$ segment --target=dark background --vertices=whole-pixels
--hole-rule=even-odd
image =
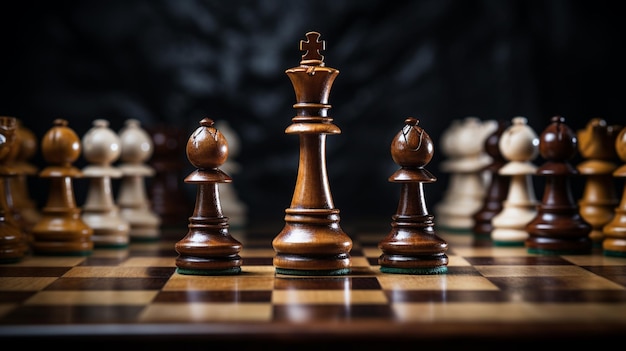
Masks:
[[[398,168],[390,158],[389,144],[408,116],[416,117],[435,142],[452,121],[474,115],[484,120],[525,116],[539,134],[554,115],[562,115],[573,130],[582,128],[592,117],[602,117],[610,123],[624,123],[624,19],[616,1],[511,0],[353,1],[330,0],[222,1],[111,0],[107,1],[33,1],[3,2],[0,6],[0,114],[17,117],[41,138],[56,118],[64,118],[81,137],[96,118],[108,119],[113,130],[119,130],[127,118],[139,119],[145,128],[162,124],[176,126],[190,135],[202,117],[228,121],[242,141],[236,160],[242,169],[232,176],[240,198],[248,205],[250,220],[282,220],[294,189],[298,158],[298,137],[283,133],[294,115],[292,86],[284,71],[300,63],[298,44],[307,31],[319,31],[326,42],[325,65],[341,70],[330,93],[330,115],[343,133],[327,137],[327,166],[334,202],[344,221],[369,216],[391,216],[396,210],[399,187],[386,179]],[[435,148],[435,157],[427,167],[439,180],[425,187],[431,210],[446,187],[447,175],[438,169],[443,156]],[[43,204],[48,193],[45,185],[33,179],[32,194]],[[84,181],[76,180],[78,203],[84,199]],[[190,202],[194,201],[195,187],[184,186]],[[40,167],[46,166],[39,155],[32,161]],[[192,171],[190,164],[181,177]]]

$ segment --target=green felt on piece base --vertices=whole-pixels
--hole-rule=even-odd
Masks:
[[[616,257],[626,257],[626,251],[605,250],[604,250],[603,253],[605,256]]]
[[[425,275],[443,274],[447,273],[447,266],[443,266],[422,268],[403,268],[389,267],[381,266],[380,270],[384,273],[401,274]]]
[[[529,248],[528,247],[527,252],[531,254],[548,255],[578,255],[591,254],[590,250],[551,250],[535,248]]]
[[[495,246],[502,247],[522,247],[526,244],[522,241],[520,242],[512,241],[493,241],[493,245]]]

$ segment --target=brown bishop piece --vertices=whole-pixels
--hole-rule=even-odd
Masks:
[[[434,216],[428,212],[422,184],[435,182],[436,178],[424,168],[432,159],[434,151],[433,142],[427,133],[418,125],[419,121],[414,118],[407,118],[401,131],[396,135],[391,144],[391,154],[393,159],[401,168],[390,177],[388,181],[401,184],[400,198],[396,213],[392,217],[391,230],[385,238],[379,242],[378,247],[383,251],[378,260],[382,272],[388,273],[411,274],[439,274],[447,272],[448,258],[446,254],[448,246],[447,242],[436,235],[434,227]]]
[[[178,273],[193,275],[230,275],[240,273],[242,260],[239,254],[242,248],[242,244],[230,235],[228,217],[223,216],[220,200],[218,183],[232,183],[232,178],[218,168],[228,159],[228,143],[222,133],[214,127],[214,121],[208,118],[200,120],[200,127],[196,129],[188,139],[186,151],[190,163],[198,169],[185,178],[185,182],[197,185],[196,201],[193,215],[189,217],[188,232],[184,238],[175,244],[175,249],[179,255],[176,260],[177,269]]]
[[[325,150],[326,135],[340,134],[341,130],[332,123],[333,119],[328,116],[329,105],[328,100],[332,84],[339,73],[337,69],[326,67],[320,53],[325,47],[325,42],[319,40],[320,34],[316,32],[308,32],[306,41],[300,41],[300,50],[305,51],[299,66],[285,70],[294,87],[297,103],[293,105],[297,112],[284,133],[299,135],[300,141],[299,165],[295,188],[290,207],[285,210],[285,226],[272,242],[276,254],[273,263],[278,274],[301,275],[343,275],[350,272],[351,264],[350,251],[352,247],[352,241],[340,226],[339,211],[334,205],[327,176]]]
[[[622,126],[608,125],[606,121],[600,118],[592,118],[585,127],[577,132],[579,152],[585,160],[577,165],[578,172],[586,178],[582,197],[579,201],[580,213],[585,220],[592,225],[592,230],[589,235],[595,247],[601,247],[604,238],[603,227],[610,222],[614,215],[614,211],[619,202],[612,173],[618,168],[618,158],[615,147],[615,140]]]
[[[488,173],[489,179],[485,198],[484,198],[482,207],[473,215],[474,223],[473,230],[473,234],[478,237],[485,237],[489,238],[493,229],[492,221],[493,217],[502,211],[504,202],[507,196],[510,182],[510,177],[500,174],[499,171],[507,162],[500,151],[499,142],[503,132],[508,128],[509,124],[507,121],[499,120],[496,130],[486,138],[484,145],[486,154],[491,157],[491,163],[483,169]]]
[[[626,257],[626,186],[623,186],[623,191],[619,206],[615,208],[614,216],[610,222],[603,227],[604,239],[602,245],[604,255],[609,256]],[[615,148],[618,156],[624,163],[612,173],[614,178],[626,179],[626,127],[621,129],[615,141]]]
[[[47,131],[41,142],[41,149],[44,160],[49,164],[38,175],[49,180],[49,194],[40,219],[32,229],[32,249],[35,254],[51,255],[85,256],[91,254],[94,246],[92,238],[93,230],[81,219],[81,210],[76,204],[73,184],[73,180],[82,176],[82,172],[72,165],[78,158],[81,152],[80,138],[64,119],[56,119],[52,128]]]
[[[0,116],[0,263],[13,263],[21,260],[28,250],[26,237],[19,223],[14,217],[10,203],[7,199],[11,199],[9,180],[17,175],[17,172],[7,164],[7,160],[15,153],[14,149],[18,146],[16,138],[17,118],[8,116]]]
[[[525,226],[529,236],[524,243],[529,253],[546,254],[591,254],[592,244],[589,234],[592,226],[584,220],[580,214],[578,205],[574,199],[571,187],[571,178],[580,174],[569,162],[577,153],[577,139],[575,134],[565,122],[565,117],[555,116],[540,136],[539,143],[539,153],[547,161],[537,169],[536,174],[546,178],[542,202],[538,205],[536,216]]]

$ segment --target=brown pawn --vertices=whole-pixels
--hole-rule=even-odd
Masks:
[[[489,237],[493,229],[492,220],[494,216],[501,212],[503,208],[503,203],[506,199],[510,182],[510,177],[499,174],[499,170],[508,162],[500,152],[499,143],[502,134],[510,124],[507,121],[499,120],[496,130],[488,136],[484,143],[485,151],[491,158],[491,162],[484,170],[489,175],[489,181],[485,198],[482,206],[473,216],[474,221],[473,234],[478,237]]]
[[[350,251],[352,247],[352,241],[340,227],[339,210],[334,207],[326,171],[325,143],[327,133],[332,135],[342,133],[327,114],[331,106],[328,102],[331,86],[340,71],[326,66],[320,51],[325,49],[325,41],[319,41],[320,34],[316,32],[308,32],[306,41],[300,41],[300,50],[305,51],[299,66],[286,70],[295,92],[297,103],[292,106],[298,111],[284,133],[299,135],[300,145],[300,152],[297,179],[290,206],[285,212],[285,225],[281,231],[273,240],[272,244],[276,254],[273,261],[277,274],[302,275],[342,275],[350,272],[351,262]]]
[[[623,186],[623,192],[619,206],[615,210],[614,216],[610,222],[603,227],[604,239],[602,245],[604,255],[609,256],[626,257],[626,186]],[[621,129],[615,141],[615,149],[620,159],[625,163],[613,172],[613,177],[617,178],[626,179],[626,127]]]
[[[29,129],[24,126],[18,118],[17,123],[17,142],[19,143],[18,150],[12,165],[17,170],[17,176],[10,179],[13,197],[13,205],[19,212],[21,226],[24,231],[28,235],[40,218],[40,213],[35,200],[31,198],[29,190],[28,179],[30,177],[36,176],[38,171],[37,167],[28,162],[37,152],[38,143],[36,135]]]
[[[185,167],[183,160],[187,138],[182,130],[175,126],[167,125],[160,125],[147,129],[153,140],[153,153],[149,163],[156,171],[148,189],[153,211],[161,218],[162,224],[167,227],[179,227],[187,223],[189,213],[193,210],[184,194],[180,180],[183,176],[183,171]]]
[[[228,143],[222,133],[214,127],[214,121],[205,117],[200,122],[200,127],[196,129],[188,139],[186,151],[189,162],[198,169],[183,179],[187,183],[197,184],[197,193],[195,207],[193,214],[189,219],[188,232],[184,238],[175,244],[175,249],[179,255],[176,260],[177,272],[182,274],[199,275],[227,275],[240,273],[242,260],[239,254],[243,245],[229,234],[229,227],[228,218],[223,215],[220,201],[218,183],[231,183],[233,179],[219,168],[228,158]]]
[[[546,254],[591,254],[592,244],[589,234],[592,226],[581,217],[578,206],[574,199],[570,183],[571,178],[580,173],[568,162],[577,154],[577,139],[575,134],[565,123],[565,118],[556,115],[540,136],[539,143],[539,153],[547,162],[537,169],[536,174],[545,177],[546,181],[542,201],[537,207],[537,214],[525,227],[529,235],[525,242],[529,253]]]
[[[79,137],[64,119],[56,119],[51,129],[46,132],[41,142],[41,151],[45,161],[50,164],[39,173],[40,177],[49,179],[49,192],[47,201],[41,212],[41,218],[32,229],[32,249],[35,254],[50,255],[85,256],[92,254],[94,245],[92,240],[93,230],[81,218],[81,210],[76,204],[73,183],[73,179],[82,177],[82,172],[71,164],[79,158],[81,151],[81,145]]]
[[[585,128],[577,132],[579,153],[585,160],[576,166],[578,170],[586,179],[582,198],[579,201],[580,214],[586,221],[592,225],[592,230],[589,235],[595,247],[601,247],[604,236],[602,231],[605,224],[611,221],[614,215],[614,210],[619,202],[615,187],[612,173],[618,166],[617,162],[618,158],[615,147],[615,143],[617,135],[621,129],[621,126],[609,125],[602,118],[593,118],[587,124]]]
[[[21,227],[14,217],[10,206],[7,200],[11,197],[8,179],[17,176],[15,170],[6,164],[16,148],[16,136],[17,122],[16,118],[8,116],[0,116],[0,263],[13,263],[22,259],[27,251],[26,239]]]
[[[418,125],[419,121],[414,118],[407,118],[401,131],[397,133],[391,144],[391,154],[393,159],[401,168],[388,178],[390,182],[400,183],[402,187],[396,214],[392,216],[391,230],[385,238],[379,242],[378,246],[383,252],[378,261],[381,271],[385,273],[412,274],[441,274],[447,272],[448,257],[445,253],[448,247],[447,242],[436,235],[434,227],[434,216],[428,213],[422,184],[435,182],[436,178],[423,167],[431,161],[434,151],[433,143],[429,135]]]

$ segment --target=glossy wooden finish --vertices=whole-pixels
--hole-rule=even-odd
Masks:
[[[606,224],[603,228],[604,239],[602,245],[605,254],[611,256],[626,257],[626,186],[623,185],[622,194],[619,206],[615,208],[615,212],[614,216],[610,222]],[[619,133],[615,142],[615,149],[622,162],[626,163],[626,126]],[[623,164],[612,173],[614,177],[622,179],[626,178],[626,164]]]
[[[416,118],[407,118],[403,127],[396,135],[391,142],[391,154],[393,159],[401,168],[388,178],[390,182],[399,183],[401,187],[400,198],[396,213],[392,217],[391,230],[384,239],[379,242],[378,246],[382,252],[379,261],[382,271],[388,273],[411,274],[439,274],[447,272],[448,257],[445,253],[448,248],[448,243],[436,234],[433,215],[429,213],[424,194],[424,183],[431,183],[436,181],[436,177],[424,168],[432,159],[434,152],[434,145],[428,133],[418,126],[419,122]]]
[[[152,139],[154,147],[154,152],[148,163],[155,169],[155,174],[151,181],[148,189],[152,207],[161,220],[163,226],[178,226],[186,224],[189,216],[193,210],[193,206],[185,196],[185,191],[182,180],[186,176],[183,171],[187,164],[185,153],[186,144],[188,136],[186,131],[179,127],[175,126],[159,124],[148,129],[148,132]]]
[[[117,248],[127,246],[130,240],[129,234],[130,226],[127,220],[123,218],[117,205],[114,200],[113,179],[118,180],[122,175],[122,171],[113,165],[118,159],[121,153],[121,142],[119,137],[109,126],[109,121],[102,119],[97,119],[92,122],[92,127],[83,135],[82,142],[83,158],[89,163],[82,171],[84,178],[88,179],[89,184],[84,204],[83,203],[81,217],[86,224],[93,229],[92,241],[95,247],[104,247]]]
[[[586,178],[582,197],[578,202],[580,213],[584,220],[593,226],[589,236],[594,246],[601,246],[604,238],[603,227],[613,219],[615,209],[619,202],[613,175],[618,166],[618,158],[615,146],[616,139],[621,127],[617,125],[608,125],[606,121],[600,118],[592,118],[585,127],[577,132],[578,150],[584,160],[576,166],[580,174]]]
[[[499,169],[499,174],[510,178],[506,198],[502,205],[502,210],[491,219],[493,228],[490,237],[496,245],[513,246],[524,246],[524,242],[528,237],[528,233],[524,227],[535,217],[537,201],[535,195],[533,177],[537,168],[533,162],[539,153],[538,146],[538,136],[532,127],[527,124],[527,119],[521,116],[517,116],[512,119],[512,123],[502,134],[499,141],[499,148],[502,155],[508,162]]]
[[[137,119],[127,119],[118,134],[121,140],[122,152],[117,166],[122,171],[122,175],[116,200],[122,216],[130,225],[129,235],[131,241],[154,241],[159,240],[161,220],[153,210],[147,191],[146,181],[155,175],[155,170],[148,163],[153,153],[153,144],[150,136]]]
[[[200,120],[200,126],[192,133],[187,142],[186,153],[190,163],[198,169],[185,178],[185,182],[194,184],[198,186],[195,208],[191,217],[189,217],[188,231],[185,237],[176,243],[175,248],[179,255],[176,260],[179,273],[195,275],[230,275],[240,273],[242,260],[239,254],[242,248],[242,244],[230,235],[228,219],[222,212],[218,184],[232,182],[232,178],[218,168],[228,159],[228,142],[222,133],[214,127],[214,121],[208,118]]]
[[[496,130],[488,136],[484,143],[485,151],[491,159],[490,163],[484,170],[488,175],[489,183],[487,184],[485,196],[482,207],[473,215],[473,226],[472,231],[474,235],[481,236],[490,236],[493,229],[492,218],[502,211],[503,207],[503,203],[506,199],[510,183],[510,177],[499,174],[499,170],[505,165],[507,161],[502,155],[500,151],[499,142],[502,134],[510,125],[507,121],[499,120]]]
[[[306,41],[301,41],[300,48],[304,53],[300,66],[286,70],[294,88],[297,102],[294,106],[297,116],[292,118],[292,123],[284,133],[300,135],[300,152],[297,179],[290,207],[285,210],[285,226],[273,240],[273,246],[276,252],[274,263],[279,273],[294,275],[326,274],[331,275],[349,274],[351,263],[349,252],[352,247],[352,241],[340,226],[339,209],[335,208],[330,189],[326,166],[325,143],[327,134],[340,134],[340,129],[332,123],[333,119],[328,116],[328,109],[332,108],[328,103],[331,86],[340,71],[325,66],[320,52],[325,46],[324,42],[319,40],[320,34],[316,32],[308,32]]]
[[[542,200],[537,209],[537,216],[526,226],[529,236],[525,243],[530,252],[547,253],[587,254],[591,251],[592,243],[589,234],[592,228],[580,215],[578,205],[574,199],[571,187],[571,178],[578,175],[578,171],[571,165],[570,161],[577,153],[577,142],[576,135],[565,122],[565,117],[555,116],[541,134],[539,142],[539,152],[546,162],[538,168],[537,175],[547,178]]]
[[[16,155],[19,147],[17,136],[17,118],[9,116],[0,116],[0,262],[13,262],[21,260],[28,250],[26,235],[18,220],[14,215],[12,205],[9,200],[14,196],[11,194],[10,179],[17,176],[17,172],[10,164],[10,159]]]
[[[93,231],[81,218],[81,210],[76,203],[74,191],[74,179],[82,176],[82,172],[72,165],[81,154],[80,139],[74,130],[68,126],[68,122],[63,119],[56,119],[51,127],[42,138],[41,145],[41,152],[48,165],[40,172],[39,176],[49,181],[49,194],[40,219],[32,229],[32,248],[35,253],[43,255],[74,255],[81,256],[91,254],[94,247],[92,239]]]
[[[17,127],[16,131],[18,147],[17,153],[11,165],[16,171],[17,175],[8,179],[9,184],[12,195],[12,206],[14,211],[18,213],[18,221],[26,235],[29,236],[33,226],[40,218],[40,213],[37,202],[31,195],[29,187],[29,179],[37,176],[38,169],[34,164],[30,163],[32,158],[38,153],[38,148],[39,142],[33,131],[23,125],[20,119],[17,119]]]

